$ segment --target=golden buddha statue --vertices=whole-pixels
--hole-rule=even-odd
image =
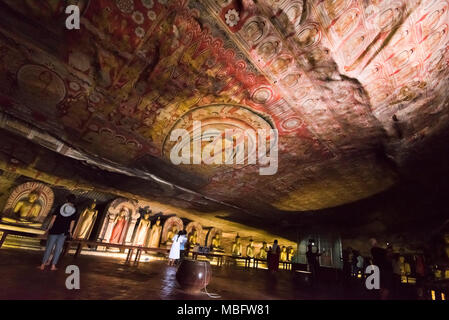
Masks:
[[[255,254],[255,248],[253,243],[254,243],[253,239],[250,239],[250,243],[247,245],[246,250],[246,256],[250,258],[254,258]]]
[[[134,243],[134,245],[141,246],[145,245],[147,239],[147,235],[151,225],[150,217],[150,213],[145,213],[143,217],[141,219],[137,228]]]
[[[190,234],[190,235],[188,239],[189,246],[192,248],[196,246],[198,243],[198,234],[197,230],[194,230],[194,232]]]
[[[264,241],[260,250],[257,257],[258,259],[262,259],[263,260],[267,259],[267,254],[268,250],[267,243]]]
[[[32,221],[38,217],[42,209],[41,205],[37,202],[39,196],[36,192],[32,192],[28,195],[28,199],[20,200],[16,205],[14,209],[14,214],[18,214],[20,221]]]
[[[293,248],[290,245],[287,249],[287,261],[292,261],[292,259],[294,255],[294,253],[295,253]]]
[[[172,244],[173,240],[172,240],[173,238],[178,232],[179,231],[177,227],[176,226],[172,226],[172,228],[170,228],[167,234],[167,235],[166,239],[165,244],[170,245]]]
[[[95,210],[96,206],[96,199],[92,204],[81,213],[76,229],[75,228],[74,238],[79,239],[87,239],[93,226],[97,216],[99,210]]]
[[[242,245],[240,241],[240,237],[237,235],[231,249],[231,252],[233,256],[241,256],[242,254]]]
[[[213,251],[223,251],[223,248],[221,246],[221,238],[219,233],[216,233],[213,238],[212,240],[211,247]]]
[[[281,250],[280,257],[280,261],[282,262],[286,262],[288,258],[287,248],[284,246],[283,245]]]
[[[148,242],[148,247],[153,248],[158,248],[160,243],[160,239],[162,230],[162,226],[160,224],[161,222],[159,217],[156,222],[151,229]]]

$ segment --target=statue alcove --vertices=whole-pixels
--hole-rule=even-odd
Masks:
[[[128,245],[132,244],[132,239],[138,218],[140,217],[137,206],[137,202],[124,198],[119,198],[114,200],[108,205],[101,224],[102,226],[97,237],[97,241],[108,243],[115,243]]]
[[[171,245],[171,240],[173,235],[174,236],[178,232],[182,230],[184,230],[184,224],[182,220],[183,219],[181,219],[175,215],[171,215],[164,221],[161,239],[161,243],[168,246]]]
[[[15,187],[7,199],[5,206],[1,215],[1,219],[3,223],[22,226],[32,229],[45,229],[48,224],[47,222],[47,218],[52,208],[54,201],[54,192],[50,187],[44,184],[36,182],[28,182]]]
[[[193,247],[195,244],[204,245],[203,228],[200,223],[195,221],[192,221],[188,223],[186,227],[187,237],[189,244],[190,247]],[[195,234],[196,236],[196,243],[191,243],[193,238],[195,238]]]

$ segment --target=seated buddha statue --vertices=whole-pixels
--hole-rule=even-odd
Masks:
[[[288,258],[287,248],[284,245],[281,250],[280,257],[280,261],[282,262],[286,262]]]
[[[222,252],[223,250],[223,248],[221,246],[221,239],[220,234],[216,233],[212,240],[211,247],[212,251],[218,251]]]
[[[257,256],[258,259],[266,260],[267,258],[267,254],[268,250],[267,243],[264,241],[260,250]]]
[[[240,237],[237,235],[231,249],[231,252],[233,256],[241,256],[242,254],[242,245],[240,241]]]
[[[18,215],[19,221],[24,222],[31,222],[38,217],[42,209],[41,205],[37,201],[39,196],[36,192],[31,192],[26,199],[20,200],[16,205],[13,210],[14,214]]]
[[[167,234],[166,240],[165,243],[167,245],[171,245],[173,242],[173,238],[178,232],[178,230],[176,226],[172,226],[169,230]]]
[[[255,248],[253,243],[254,243],[253,239],[250,239],[250,243],[247,245],[246,250],[246,256],[249,258],[254,258],[255,254]]]
[[[194,246],[198,245],[198,234],[197,230],[194,230],[194,232],[190,234],[189,239],[188,237],[188,241],[190,248],[196,247]]]

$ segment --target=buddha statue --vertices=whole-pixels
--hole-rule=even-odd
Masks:
[[[149,236],[148,243],[148,247],[153,248],[157,248],[159,247],[162,229],[160,218],[158,218],[156,222],[151,229]]]
[[[288,257],[287,248],[284,246],[283,245],[281,250],[280,257],[280,261],[282,262],[286,262],[288,261]]]
[[[151,224],[150,217],[150,213],[145,213],[143,217],[141,219],[137,228],[134,243],[134,245],[139,246],[144,246],[146,242],[149,229],[150,229]]]
[[[240,237],[237,235],[231,249],[231,252],[233,256],[241,256],[242,254],[242,245],[240,241]]]
[[[264,241],[260,250],[257,257],[258,259],[262,259],[263,260],[267,259],[267,254],[268,250],[267,243]]]
[[[409,276],[411,273],[411,268],[410,264],[405,261],[405,257],[404,256],[400,256],[399,259],[400,271],[402,276]]]
[[[212,241],[211,245],[212,251],[223,251],[223,248],[221,246],[221,238],[219,233],[216,233],[212,239]]]
[[[295,253],[293,248],[290,245],[287,249],[287,261],[292,261],[292,259],[294,255],[294,253]]]
[[[198,246],[198,234],[197,230],[193,230],[195,231],[193,232],[189,235],[188,241],[190,248],[192,248],[196,246],[197,244]]]
[[[128,219],[127,214],[126,208],[122,208],[119,214],[115,217],[114,222],[114,226],[112,230],[110,241],[110,243],[120,243],[121,237],[122,239],[122,234],[125,228]]]
[[[74,234],[74,238],[79,239],[87,239],[89,236],[97,216],[99,210],[95,210],[96,206],[96,199],[89,207],[85,208],[81,214]]]
[[[246,256],[250,258],[254,258],[255,254],[255,248],[253,243],[254,243],[253,239],[249,239],[250,243],[247,245],[246,250]]]
[[[18,215],[20,221],[23,222],[27,221],[31,222],[38,217],[42,209],[41,205],[37,202],[39,195],[35,192],[31,192],[26,199],[20,200],[16,205],[13,210],[14,214]]]
[[[167,235],[166,239],[165,244],[170,245],[172,244],[173,240],[172,240],[173,238],[178,232],[179,231],[177,227],[176,226],[172,226],[167,233]]]

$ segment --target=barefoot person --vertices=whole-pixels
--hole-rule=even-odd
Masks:
[[[39,268],[44,271],[45,266],[52,263],[51,270],[57,270],[56,266],[63,248],[65,240],[68,235],[71,237],[75,222],[76,210],[74,203],[76,199],[74,195],[69,195],[67,198],[67,202],[57,209],[51,220],[48,233],[47,244],[42,263]],[[52,262],[50,261],[52,250],[54,249]]]

